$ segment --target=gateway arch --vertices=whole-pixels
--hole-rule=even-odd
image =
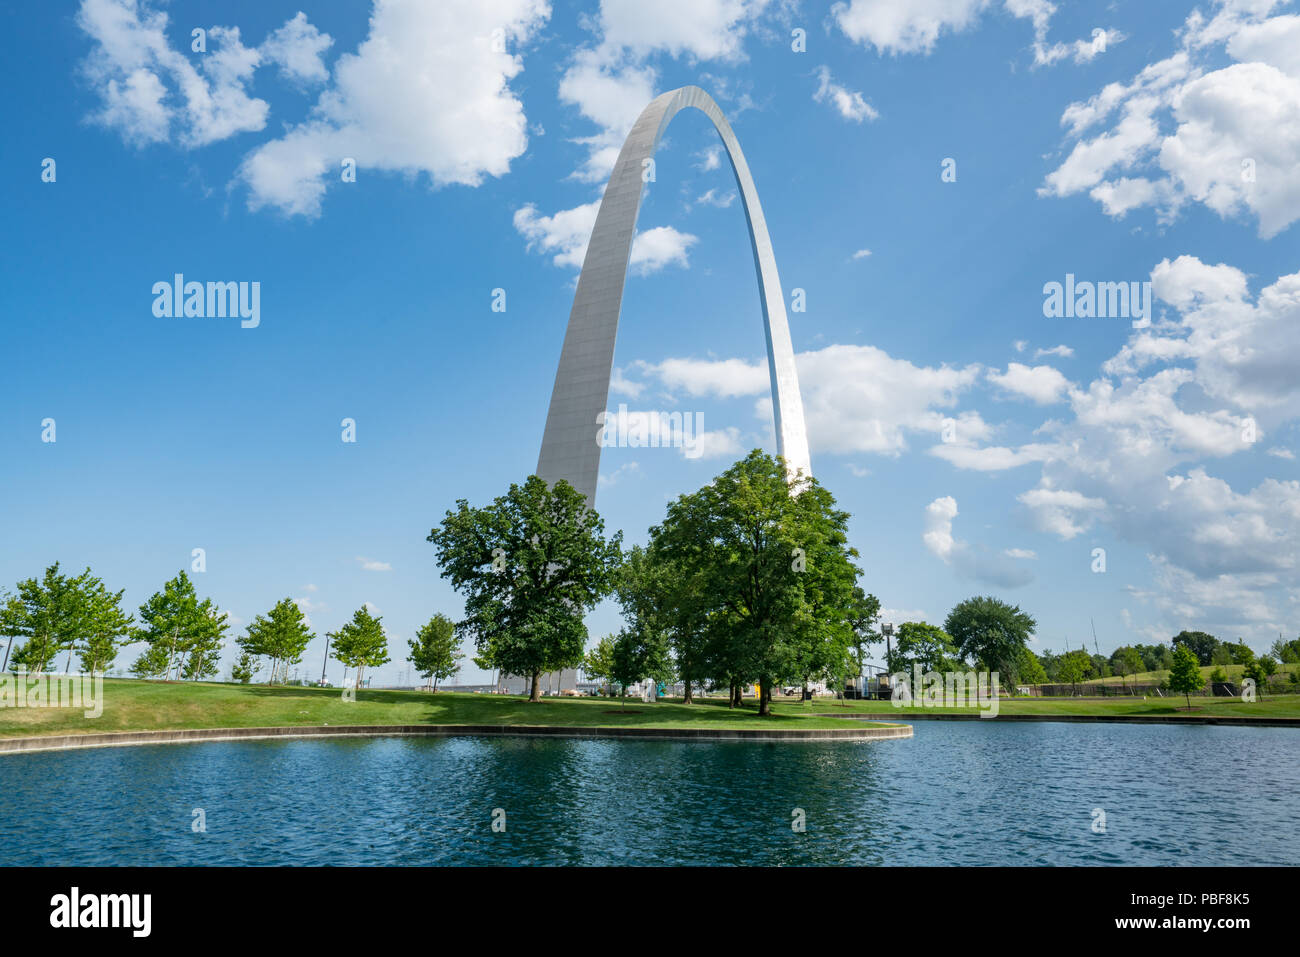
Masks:
[[[752,176],[735,135],[715,101],[701,88],[689,86],[659,95],[642,112],[623,145],[603,196],[580,274],[553,389],[536,474],[551,484],[564,478],[594,506],[600,455],[598,416],[606,410],[621,303],[643,187],[643,171],[671,120],[682,109],[694,107],[710,118],[726,149],[741,194],[758,277],[770,374],[778,454],[784,457],[789,475],[812,475],[805,423],[785,305],[772,246]]]

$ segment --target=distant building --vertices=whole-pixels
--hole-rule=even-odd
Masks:
[[[565,670],[542,673],[539,683],[542,695],[557,695],[567,691],[576,691],[579,683],[579,672],[575,669],[563,669]],[[506,694],[527,695],[531,690],[531,677],[503,674],[498,681],[498,693]]]

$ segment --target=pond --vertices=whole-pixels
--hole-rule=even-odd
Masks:
[[[0,757],[0,864],[73,865],[482,865],[486,864],[973,865],[1018,864],[1251,865],[1300,863],[1294,828],[1300,813],[1300,732],[1286,728],[917,721],[912,739],[849,743],[759,743],[487,738],[396,738],[226,742],[43,753]]]

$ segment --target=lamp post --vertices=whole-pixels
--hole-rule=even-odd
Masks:
[[[894,627],[892,623],[882,623],[881,628],[881,633],[885,636],[887,643],[887,651],[884,671],[887,673],[892,666],[891,662],[892,654],[892,636],[894,632]],[[891,682],[891,694],[892,692],[892,680]]]

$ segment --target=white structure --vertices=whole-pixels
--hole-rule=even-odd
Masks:
[[[622,295],[646,172],[662,135],[673,117],[683,108],[698,108],[712,121],[728,153],[745,210],[759,282],[769,364],[778,453],[784,457],[790,477],[812,475],[802,404],[785,306],[772,246],[752,176],[734,133],[715,101],[702,88],[688,86],[660,95],[645,108],[624,143],[604,193],[580,274],[551,398],[536,474],[551,484],[563,478],[586,497],[589,506],[594,505],[600,457],[598,418],[606,409]]]
[[[546,672],[539,676],[540,692],[545,695],[556,695],[577,689],[578,681],[578,671],[574,669],[565,669],[561,671]],[[502,674],[498,680],[497,693],[524,695],[531,694],[531,677]]]

